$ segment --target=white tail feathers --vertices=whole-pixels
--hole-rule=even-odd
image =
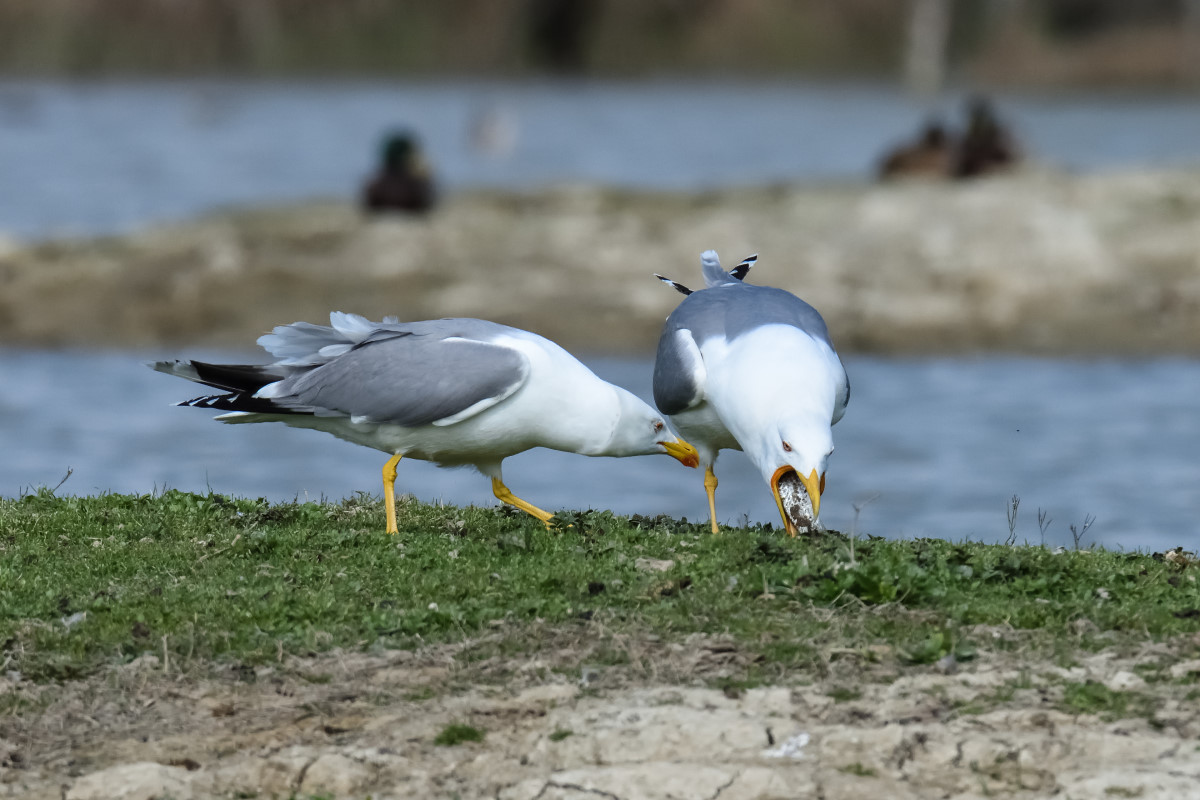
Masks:
[[[701,257],[702,273],[707,287],[717,286],[726,283],[730,281],[728,274],[722,269],[718,253],[712,249],[702,252]]]
[[[757,253],[746,258],[735,267],[727,272],[721,266],[718,254],[715,250],[706,250],[701,255],[702,272],[705,280],[706,286],[710,287],[733,283],[744,279],[746,275],[757,260]]]
[[[333,329],[345,339],[347,343],[358,343],[362,341],[372,332],[378,328],[377,324],[360,315],[351,313],[334,311],[330,313],[330,323]]]
[[[335,357],[343,354],[369,336],[381,325],[356,314],[333,311],[330,315],[330,327],[301,322],[275,327],[272,332],[259,338],[257,343],[278,359],[277,363],[285,365],[316,365],[325,363]],[[382,324],[393,324],[399,321],[396,317],[385,317]]]

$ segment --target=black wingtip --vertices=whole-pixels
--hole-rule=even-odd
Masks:
[[[175,404],[182,407],[202,408],[227,412],[241,412],[271,414],[304,414],[308,412],[299,411],[276,405],[270,399],[254,397],[251,393],[236,392],[227,394],[208,395],[191,399]]]
[[[758,254],[754,254],[744,259],[735,267],[730,270],[729,274],[737,280],[743,280],[750,270],[755,264],[758,258]]]
[[[686,296],[691,294],[692,290],[682,284],[654,272],[654,277],[655,277],[664,283],[672,287],[681,293]]]

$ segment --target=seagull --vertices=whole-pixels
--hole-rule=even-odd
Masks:
[[[548,523],[552,515],[515,496],[502,481],[501,460],[537,446],[592,456],[627,456],[667,453],[689,467],[699,466],[696,449],[676,437],[655,410],[627,390],[602,380],[560,346],[534,333],[479,319],[445,319],[401,323],[393,316],[376,323],[356,314],[333,312],[328,327],[304,322],[280,326],[257,340],[277,360],[267,365],[222,365],[190,360],[159,361],[148,365],[156,370],[220,389],[223,393],[187,400],[178,405],[224,411],[216,420],[228,423],[280,422],[293,427],[323,430],[345,440],[392,454],[382,470],[388,533],[397,533],[394,493],[397,465],[403,456],[430,461],[442,466],[473,466],[490,479],[495,497]]]
[[[702,465],[713,534],[718,532],[715,502],[717,479],[712,469],[720,449],[743,450],[768,482],[789,536],[816,528],[827,462],[834,449],[831,427],[843,417],[850,393],[847,375],[830,339],[825,322],[812,306],[784,290],[742,282],[758,257],[753,255],[728,272],[722,269],[717,252],[709,250],[700,255],[706,289],[695,291],[660,275],[655,276],[687,296],[667,319],[658,346],[653,378],[653,396],[658,409],[670,417],[675,429],[696,447]]]

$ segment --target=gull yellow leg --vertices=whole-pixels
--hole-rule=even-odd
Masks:
[[[531,515],[548,524],[553,514],[544,511],[515,496],[499,478],[492,478],[492,486],[494,495],[503,502],[513,506]]]
[[[385,533],[392,534],[398,534],[396,519],[394,483],[395,484],[398,462],[402,459],[402,454],[396,454],[389,459],[384,466],[382,471],[387,528]]]
[[[718,483],[717,479],[710,465],[706,469],[704,483],[710,509],[711,531],[715,534],[719,533],[719,526],[716,518],[715,497],[715,493]]]

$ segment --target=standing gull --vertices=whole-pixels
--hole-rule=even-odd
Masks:
[[[277,327],[257,342],[277,359],[269,365],[221,365],[192,361],[165,361],[152,364],[153,369],[221,389],[226,393],[192,399],[179,405],[226,411],[215,419],[229,423],[272,422],[325,431],[345,440],[393,454],[382,469],[388,533],[396,533],[394,490],[397,464],[404,455],[445,466],[471,465],[490,478],[495,497],[546,522],[552,515],[515,496],[502,481],[502,459],[538,446],[592,456],[627,456],[667,453],[690,467],[698,466],[696,450],[673,435],[653,408],[624,389],[605,382],[558,345],[534,333],[478,319],[450,319],[401,323],[390,317],[377,324],[358,315],[333,312],[330,327],[303,322]]]
[[[716,251],[708,250],[700,258],[707,288],[695,292],[669,279],[657,276],[687,296],[668,318],[659,342],[653,380],[655,404],[699,451],[714,533],[718,531],[715,503],[716,477],[712,468],[720,449],[742,449],[767,480],[789,535],[812,529],[816,524],[828,457],[833,451],[831,428],[844,414],[850,391],[846,372],[830,340],[825,323],[815,308],[782,289],[745,284],[742,280],[758,257],[752,256],[727,273],[721,266]]]

